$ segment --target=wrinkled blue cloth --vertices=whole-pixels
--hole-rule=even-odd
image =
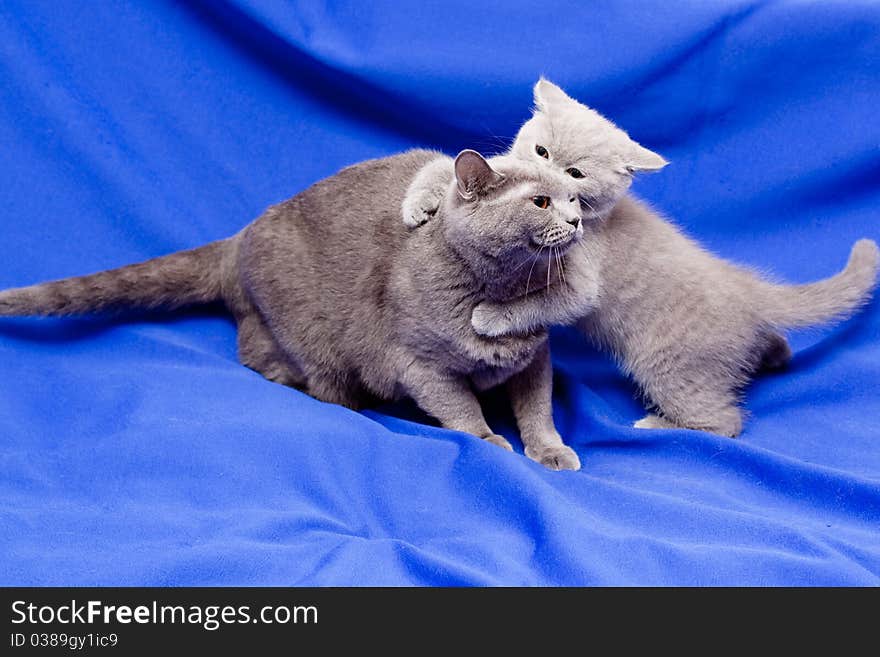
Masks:
[[[644,414],[632,383],[572,329],[554,329],[555,413],[559,430],[584,463],[581,472],[551,472],[515,453],[440,428],[406,402],[358,414],[268,382],[236,362],[234,326],[217,308],[126,319],[0,320],[0,585],[880,585],[880,302],[843,325],[792,334],[795,356],[787,372],[759,377],[744,395],[751,416],[737,441],[691,431],[639,431],[630,426]],[[418,146],[499,151],[528,116],[532,85],[542,73],[672,161],[664,172],[639,179],[634,190],[717,254],[794,282],[809,282],[840,270],[855,239],[880,236],[880,6],[872,2],[627,2],[567,3],[371,2],[3,0],[0,11],[0,287],[18,286],[123,265],[231,235],[268,207],[348,164]],[[506,398],[495,392],[484,400],[493,427],[515,438]]]

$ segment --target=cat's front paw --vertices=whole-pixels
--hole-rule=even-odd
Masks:
[[[478,334],[489,337],[497,337],[505,334],[511,332],[512,327],[510,317],[503,307],[498,305],[486,302],[481,302],[472,310],[471,324],[473,328]]]
[[[578,456],[571,448],[564,445],[553,445],[551,446],[541,446],[536,449],[527,447],[525,451],[526,456],[532,460],[537,462],[552,470],[558,471],[565,470],[577,471],[582,467]]]

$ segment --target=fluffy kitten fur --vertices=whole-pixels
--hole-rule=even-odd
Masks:
[[[435,152],[418,150],[351,166],[269,210],[233,238],[108,272],[0,292],[0,315],[71,315],[129,308],[169,308],[221,300],[237,320],[240,361],[274,381],[302,389],[318,399],[357,408],[374,398],[393,399],[407,394],[446,427],[470,433],[505,448],[511,445],[487,426],[473,389],[481,390],[506,382],[528,457],[554,469],[579,469],[578,456],[563,444],[552,422],[550,361],[545,327],[498,337],[481,337],[469,325],[473,309],[481,300],[498,301],[522,294],[529,284],[527,269],[516,266],[544,247],[560,256],[582,236],[580,205],[571,180],[553,170],[512,159],[493,168],[474,151],[463,151],[453,164],[454,174],[443,187],[434,221],[419,232],[407,231],[398,218],[405,189],[417,170],[442,156]]]
[[[866,238],[855,243],[845,270],[833,277],[810,285],[779,285],[760,279],[756,274],[711,255],[640,202],[626,195],[633,172],[663,168],[666,160],[639,145],[601,115],[567,96],[560,88],[542,78],[535,87],[536,111],[520,130],[507,156],[538,163],[566,172],[576,180],[587,223],[597,226],[590,264],[599,280],[598,307],[577,322],[582,331],[599,345],[609,349],[639,385],[655,412],[636,423],[637,428],[691,428],[733,437],[742,431],[742,414],[738,406],[741,390],[758,368],[782,367],[791,358],[791,351],[780,330],[846,317],[868,300],[877,278],[878,246]],[[504,312],[503,303],[483,305],[472,323],[480,333],[496,335],[531,327],[539,313]],[[435,188],[442,185],[443,173],[426,171],[426,177],[416,177],[403,206],[404,223],[411,226],[430,220],[433,194],[427,174],[434,175]],[[487,331],[486,314],[495,319]]]

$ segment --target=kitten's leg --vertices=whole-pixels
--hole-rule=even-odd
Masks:
[[[305,385],[305,376],[300,370],[285,354],[278,345],[267,326],[258,313],[253,312],[238,319],[238,355],[241,363],[259,373],[269,380],[288,386],[300,388]]]
[[[713,383],[705,376],[696,381],[685,373],[677,374],[667,374],[662,377],[662,385],[649,385],[645,387],[647,394],[658,407],[657,415],[649,415],[635,423],[635,428],[682,428],[699,430],[727,437],[737,437],[742,431],[742,414],[737,405],[737,398],[730,389],[727,376],[719,372],[717,381]]]
[[[553,470],[579,470],[581,466],[578,456],[573,450],[564,444],[554,425],[552,414],[552,371],[548,343],[544,344],[537,352],[533,361],[526,369],[510,378],[507,387],[527,457]]]
[[[404,378],[404,386],[407,392],[416,402],[420,408],[435,418],[446,428],[471,434],[508,450],[512,450],[510,443],[503,437],[494,433],[487,424],[478,400],[465,379],[440,372],[429,366],[414,362],[408,369]]]
[[[569,324],[587,315],[595,306],[595,296],[565,285],[550,287],[547,292],[539,291],[502,303],[482,301],[472,310],[471,325],[478,334],[489,337],[495,337],[507,334],[525,333],[552,324]]]
[[[742,431],[742,413],[737,404],[737,399],[731,388],[731,376],[728,372],[706,370],[705,365],[701,367],[695,366],[685,371],[665,373],[654,382],[642,385],[659,410],[659,414],[650,414],[633,425],[637,428],[646,429],[686,428],[705,431],[728,437],[737,437]],[[760,367],[764,369],[774,369],[784,367],[791,358],[791,350],[785,337],[777,333],[768,333],[763,344]]]
[[[634,428],[643,429],[671,429],[680,428],[671,422],[660,416],[655,414],[649,414],[633,424]]]
[[[781,369],[787,366],[792,356],[792,351],[786,338],[780,334],[774,332],[768,334],[766,340],[763,346],[759,368],[762,370],[776,370]]]
[[[554,274],[551,268],[550,273],[556,279],[550,286],[528,292],[522,296],[502,303],[481,301],[472,311],[471,324],[477,334],[492,337],[508,334],[524,333],[553,324],[571,324],[590,314],[598,304],[599,278],[594,262],[598,258],[586,257],[581,246],[575,245],[576,252],[557,261],[550,259],[549,266],[563,267]]]
[[[421,168],[410,184],[401,206],[402,217],[405,224],[411,228],[419,226],[430,220],[436,213],[440,206],[445,193],[453,175],[453,161],[447,157],[441,157],[428,163]]]

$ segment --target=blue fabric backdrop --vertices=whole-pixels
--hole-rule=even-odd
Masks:
[[[553,334],[557,425],[585,464],[581,473],[552,473],[516,454],[436,427],[408,403],[358,414],[265,381],[236,363],[234,328],[216,309],[131,320],[2,320],[0,326],[0,584],[35,585],[401,585],[637,584],[878,585],[880,575],[880,302],[846,325],[794,334],[795,357],[788,372],[758,379],[746,396],[752,416],[738,441],[687,431],[637,431],[630,425],[644,413],[628,380],[570,329]],[[880,6],[873,2],[611,1],[577,3],[371,2],[2,0],[0,18],[0,286],[7,287],[109,268],[228,236],[279,200],[355,161],[421,146],[498,150],[528,115],[531,85],[543,73],[673,162],[663,173],[639,181],[635,189],[716,253],[802,283],[841,269],[852,242],[863,235],[880,239]],[[495,426],[514,437],[504,397],[491,394],[485,402]]]

